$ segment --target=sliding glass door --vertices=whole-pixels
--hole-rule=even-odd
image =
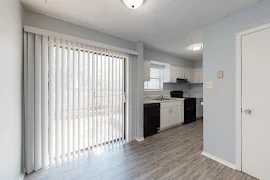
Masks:
[[[61,163],[86,154],[93,150],[108,147],[119,145],[135,139],[136,129],[135,129],[138,116],[138,82],[136,69],[138,66],[136,53],[128,50],[128,53],[121,52],[123,49],[105,45],[56,33],[50,31],[27,27],[24,33],[24,126],[25,166],[27,174],[45,167]]]
[[[50,138],[49,143],[52,149],[56,150],[51,152],[51,156],[58,158],[57,153],[68,156],[77,156],[95,147],[100,147],[106,145],[112,145],[116,143],[123,143],[125,140],[124,136],[125,128],[125,81],[124,77],[125,71],[125,58],[103,49],[90,49],[83,46],[79,47],[56,43],[54,50],[54,56],[55,62],[51,62],[53,66],[52,72],[48,74],[53,76],[49,82],[49,88],[53,88],[48,95],[54,97],[49,99],[49,109],[50,113],[53,117],[49,124],[49,134]]]

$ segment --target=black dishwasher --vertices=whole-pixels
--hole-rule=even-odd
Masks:
[[[147,137],[157,133],[159,131],[160,127],[160,104],[158,103],[153,103],[151,104],[144,104],[144,137]]]

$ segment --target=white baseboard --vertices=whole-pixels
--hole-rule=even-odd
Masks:
[[[24,170],[23,169],[19,177],[19,180],[23,180],[25,176],[25,174],[26,174]]]
[[[203,151],[201,154],[213,160],[222,164],[235,170],[236,170],[236,165],[235,165],[224,160],[210,154]]]
[[[144,137],[139,137],[141,138],[137,138],[135,139],[139,142],[144,141]]]

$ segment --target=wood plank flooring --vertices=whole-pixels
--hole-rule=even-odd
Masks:
[[[255,178],[241,172],[233,170],[227,167],[201,155],[203,143],[202,134],[202,119],[194,123],[177,127],[147,138],[142,142],[133,141],[123,146],[113,148],[103,151],[97,151],[90,154],[89,156],[72,161],[65,164],[36,172],[25,177],[25,180],[93,180],[147,180],[155,179],[168,180],[255,180]]]

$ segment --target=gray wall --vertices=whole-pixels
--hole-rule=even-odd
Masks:
[[[236,79],[236,68],[235,64],[236,58],[236,33],[264,24],[270,23],[270,0],[264,0],[259,3],[236,13],[205,27],[203,35],[204,43],[203,65],[204,69],[203,76],[204,74],[204,82],[213,81],[214,83],[214,89],[204,89],[204,151],[231,163],[235,164],[236,160],[236,119],[235,117],[236,113],[235,109],[236,93],[235,87]],[[223,70],[224,72],[224,79],[218,80],[216,78],[216,71]]]
[[[0,65],[0,80],[1,84],[0,93],[0,112],[1,116],[0,121],[0,180],[18,180],[22,169],[22,119],[22,47],[22,9],[20,0],[0,0],[0,22],[1,26],[0,35],[0,52],[1,56]]]
[[[136,43],[131,41],[130,41],[110,35],[106,34],[93,30],[80,26],[70,23],[54,18],[37,13],[31,11],[25,10],[25,17],[24,24],[30,26],[57,32],[81,38],[98,42],[106,44],[111,45],[136,51]]]

